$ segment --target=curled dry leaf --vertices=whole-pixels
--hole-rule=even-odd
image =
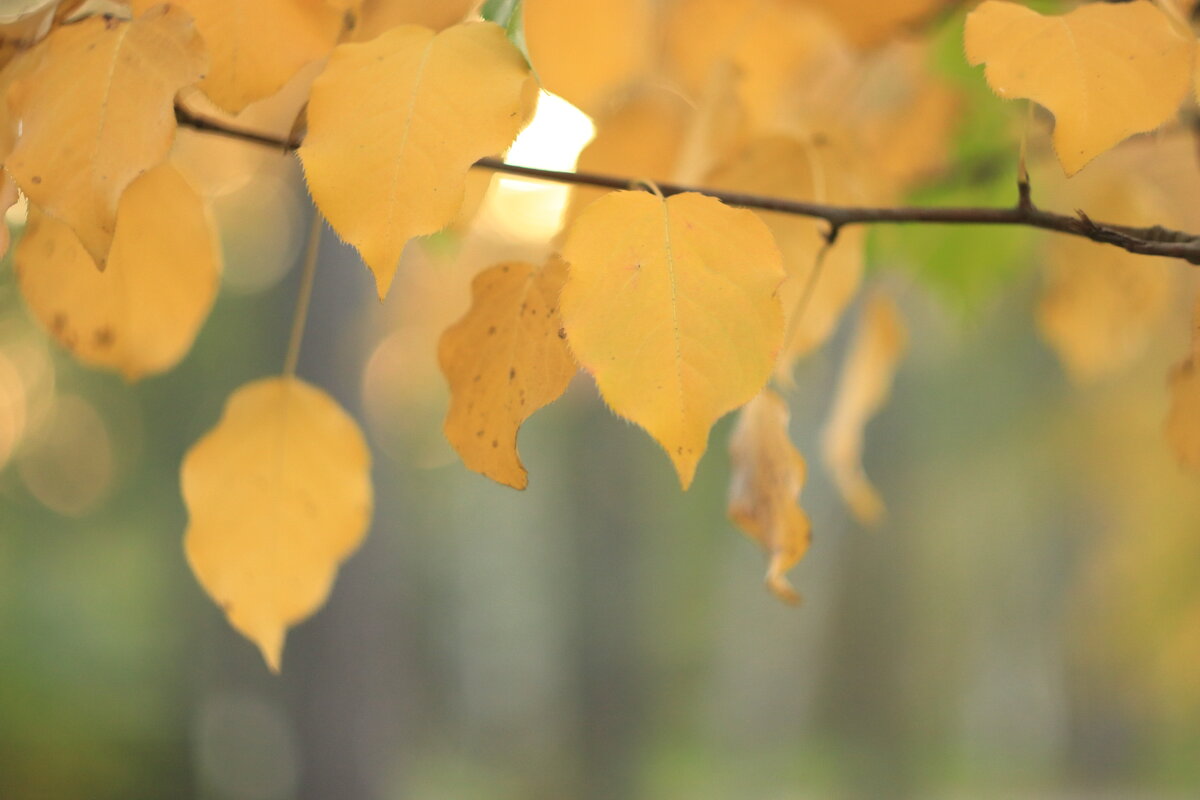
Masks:
[[[990,87],[1002,98],[1028,98],[1047,108],[1055,116],[1054,145],[1065,173],[1074,174],[1096,156],[1133,134],[1153,130],[1174,116],[1189,89],[1195,40],[1178,32],[1169,18],[1150,2],[1089,3],[1061,16],[1045,16],[1016,3],[987,0],[968,15],[964,35],[966,55],[972,65],[986,64],[985,74]]]
[[[729,445],[732,473],[727,511],[731,519],[766,550],[770,557],[766,580],[768,587],[780,599],[790,603],[799,603],[799,596],[787,579],[786,573],[802,559],[811,541],[811,523],[797,503],[806,475],[805,460],[791,442],[788,434],[789,410],[779,395],[766,388],[740,411]]]
[[[337,234],[356,247],[375,275],[380,298],[387,294],[405,244],[410,238],[436,232],[453,221],[463,202],[465,174],[476,159],[506,149],[527,121],[535,105],[536,87],[524,59],[497,25],[475,21],[455,26],[439,34],[419,26],[399,26],[367,43],[338,45],[322,75],[314,83],[308,110],[308,133],[299,152],[313,199]]]
[[[159,6],[130,22],[96,16],[55,30],[39,48],[46,51],[30,74],[16,82],[8,94],[11,110],[21,122],[21,134],[5,165],[31,202],[72,229],[97,264],[103,267],[115,228],[118,198],[135,178],[164,159],[170,147],[176,126],[172,100],[178,90],[199,80],[205,61],[203,46],[187,13],[173,6]]]
[[[563,320],[572,350],[614,412],[639,424],[668,451],[684,488],[690,485],[698,462],[706,448],[709,429],[717,419],[751,399],[765,385],[777,358],[783,332],[783,319],[777,289],[783,277],[781,257],[767,227],[750,211],[727,207],[714,199],[690,192],[665,199],[645,192],[612,192],[589,206],[572,226],[562,255],[571,267],[562,297]]]
[[[907,335],[896,305],[884,295],[873,295],[867,300],[853,341],[843,364],[830,416],[822,435],[823,459],[840,493],[857,520],[864,525],[874,525],[881,521],[885,512],[883,501],[866,475],[862,465],[863,436],[866,423],[881,408],[888,398],[897,364],[906,346]]]
[[[795,360],[819,347],[833,331],[844,310],[859,289],[863,270],[865,231],[852,227],[842,231],[833,247],[827,247],[824,232],[828,225],[821,221],[780,213],[764,212],[760,215],[771,231],[782,253],[787,276],[780,288],[787,332],[776,375],[789,385]],[[753,141],[718,168],[708,177],[706,184],[719,188],[819,202],[852,202],[854,195],[850,161],[841,149],[824,136],[807,139],[771,135]]]
[[[334,46],[343,24],[343,14],[324,0],[170,0],[192,16],[210,57],[209,69],[199,86],[212,101],[228,112],[237,113],[250,103],[275,93],[303,66],[326,56]],[[133,11],[138,14],[160,4],[162,0],[133,0]]]
[[[635,79],[648,68],[654,27],[652,0],[523,0],[522,11],[524,36],[531,63],[544,89],[562,97],[592,116],[602,109],[613,93]]]
[[[309,616],[325,602],[339,564],[359,546],[368,528],[373,503],[368,445],[354,420],[324,391],[293,377],[275,377],[248,383],[231,394],[219,423],[187,452],[181,471],[182,490],[189,517],[185,546],[189,564],[204,589],[225,612],[232,626],[259,646],[270,669],[279,670],[286,629]]]
[[[131,380],[172,368],[190,349],[214,301],[219,285],[222,258],[214,225],[204,201],[172,164],[164,163],[135,180],[122,196],[107,270],[100,272],[69,228],[30,205],[27,228],[16,249],[15,268],[18,284],[27,305],[45,329],[82,364],[114,370]]]
[[[445,434],[468,468],[516,489],[524,489],[529,478],[517,452],[517,434],[522,423],[535,411],[559,398],[578,369],[562,334],[559,297],[566,275],[566,264],[554,257],[541,269],[525,263],[514,262],[495,265],[478,274],[472,282],[472,306],[464,317],[445,331],[438,344],[439,363],[451,390],[450,408],[444,424]]]

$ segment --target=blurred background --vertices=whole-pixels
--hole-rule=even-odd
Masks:
[[[1175,462],[1162,434],[1168,369],[1189,351],[1192,274],[1174,265],[1158,311],[1123,358],[1098,369],[1068,345],[1051,346],[1036,324],[1049,239],[1026,232],[967,229],[873,229],[867,242],[868,282],[897,298],[911,333],[891,401],[867,430],[865,464],[891,512],[875,531],[855,525],[816,456],[858,301],[827,344],[797,365],[790,433],[810,463],[801,503],[813,521],[813,548],[792,575],[805,603],[786,608],[763,589],[764,555],[725,519],[730,417],[715,428],[694,485],[685,495],[661,449],[636,428],[610,415],[585,377],[525,425],[520,441],[531,487],[519,494],[465,470],[440,435],[447,394],[434,357],[438,334],[466,310],[471,275],[501,259],[543,259],[569,199],[565,188],[473,172],[473,218],[407,249],[392,295],[379,304],[367,269],[327,232],[299,374],[331,392],[361,422],[372,444],[377,507],[366,545],[343,565],[327,606],[289,634],[282,676],[270,676],[255,648],[231,629],[185,565],[178,466],[187,447],[213,426],[231,390],[281,367],[310,209],[294,158],[183,132],[177,157],[203,163],[227,258],[223,293],[189,357],[174,371],[133,384],[79,367],[40,330],[22,304],[7,260],[0,284],[0,800],[199,798],[206,800],[649,798],[1187,798],[1200,796],[1200,491]],[[960,57],[961,16],[921,56],[961,94],[946,165],[906,195],[916,203],[1010,203],[1015,181],[1014,108],[997,103]],[[568,170],[595,131],[587,116],[549,94],[509,160]],[[1172,207],[1189,216],[1200,198],[1190,132],[1174,130],[1115,155],[1159,170]],[[1033,185],[1052,185],[1057,167],[1043,151]],[[1108,252],[1086,244],[1080,262]]]

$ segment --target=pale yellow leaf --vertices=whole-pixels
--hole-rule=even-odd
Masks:
[[[334,46],[343,24],[343,14],[323,0],[170,0],[191,15],[209,53],[210,66],[199,88],[222,109],[236,113],[251,102],[274,94],[305,64],[325,57]],[[162,0],[133,0],[132,6],[137,15],[159,4]]]
[[[184,549],[195,576],[238,631],[257,644],[271,669],[278,672],[286,630],[312,614],[325,602],[339,565],[360,545],[370,521],[373,498],[370,476],[370,454],[356,422],[324,391],[295,378],[274,377],[245,384],[230,396],[218,425],[189,449],[181,469],[182,490],[189,517]]]
[[[964,38],[967,58],[972,65],[986,63],[985,75],[991,88],[1002,98],[1029,98],[1055,115],[1054,145],[1065,172],[1072,175],[1101,153],[1133,134],[1153,130],[1174,116],[1189,87],[1195,40],[1179,33],[1165,14],[1147,0],[1124,3],[1087,3],[1062,16],[1045,16],[1015,3],[987,0],[967,16]]]
[[[898,362],[906,347],[907,334],[898,310],[890,299],[882,295],[873,295],[867,300],[856,334],[843,363],[830,417],[822,433],[823,460],[844,500],[857,520],[864,525],[874,525],[881,521],[885,512],[884,503],[866,475],[862,465],[863,436],[866,424],[887,401]]]
[[[642,192],[614,192],[596,201],[583,212],[569,232],[563,255],[570,267],[562,298],[562,314],[572,350],[614,412],[639,424],[667,451],[686,490],[705,450],[710,427],[719,417],[750,400],[765,384],[776,361],[783,334],[783,317],[777,290],[784,276],[779,252],[767,227],[752,212],[728,207],[714,199],[691,192],[664,199]]]
[[[727,509],[731,519],[766,550],[770,558],[766,579],[768,587],[779,599],[796,604],[800,599],[785,574],[802,559],[811,541],[811,523],[797,503],[806,476],[806,465],[801,455],[791,442],[788,434],[789,410],[781,397],[767,388],[741,409],[729,443],[732,473]]]
[[[128,381],[171,368],[188,352],[214,301],[219,284],[221,252],[206,204],[172,164],[166,163],[148,171],[130,185],[122,197],[107,270],[100,272],[69,228],[30,205],[27,227],[15,251],[15,269],[19,287],[28,307],[47,331],[81,363],[120,372]]]
[[[1165,426],[1166,437],[1181,465],[1190,470],[1200,470],[1200,371],[1197,367],[1197,356],[1200,352],[1200,298],[1198,298],[1194,315],[1191,349],[1188,357],[1173,367],[1168,377],[1168,385],[1171,402]]]
[[[420,25],[439,31],[463,21],[476,4],[476,0],[362,0],[357,24],[352,33],[353,41],[367,41],[399,25],[412,24]]]
[[[803,5],[820,9],[832,18],[847,38],[860,47],[874,47],[903,32],[907,28],[931,17],[934,13],[951,5],[947,0],[796,0]]]
[[[19,200],[19,191],[15,183],[6,171],[0,170],[1,175],[0,182],[0,258],[7,254],[10,243],[10,230],[5,218],[7,211]]]
[[[438,34],[419,26],[399,26],[367,43],[340,45],[314,85],[308,111],[309,132],[299,152],[314,200],[338,235],[355,246],[375,275],[380,297],[387,293],[404,246],[410,238],[435,232],[453,221],[463,202],[465,174],[476,159],[506,149],[531,114],[537,89],[524,60],[499,27],[489,22],[459,24]]]
[[[517,451],[518,428],[532,413],[560,397],[578,369],[564,339],[558,305],[561,288],[566,277],[566,264],[556,257],[539,269],[522,262],[501,263],[478,274],[472,283],[472,305],[466,315],[443,333],[438,349],[440,367],[451,388],[450,408],[444,424],[445,435],[468,468],[516,489],[526,488],[528,477]]]
[[[176,126],[172,102],[177,91],[199,79],[204,69],[203,47],[186,12],[171,6],[159,6],[130,22],[93,17],[55,30],[43,43],[46,53],[33,72],[13,86],[8,96],[14,114],[20,118],[22,133],[5,165],[28,198],[48,214],[71,227],[94,260],[102,267],[113,235],[119,198],[131,181],[164,158],[170,147]]]
[[[832,333],[843,312],[858,291],[863,273],[865,230],[849,227],[841,231],[834,246],[826,248],[825,232],[829,226],[821,221],[783,213],[761,212],[760,217],[768,225],[780,249],[787,276],[779,291],[787,323],[787,333],[777,371],[779,379],[789,384],[794,361],[821,345]],[[825,136],[807,139],[771,135],[753,141],[710,175],[705,183],[716,188],[827,203],[853,203],[856,198],[852,159]]]
[[[544,89],[562,97],[592,116],[602,109],[613,92],[637,78],[648,67],[652,42],[654,4],[649,0],[524,0],[522,7],[524,36],[531,63]]]

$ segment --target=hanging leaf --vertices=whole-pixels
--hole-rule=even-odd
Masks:
[[[464,317],[445,331],[438,345],[439,363],[451,389],[451,402],[443,431],[468,468],[516,489],[524,489],[529,478],[517,452],[517,430],[532,413],[559,398],[578,369],[562,335],[559,296],[566,274],[566,264],[555,257],[540,269],[520,262],[502,263],[480,272],[472,282],[472,306]]]
[[[188,561],[199,582],[226,614],[231,624],[259,647],[268,666],[278,673],[286,630],[314,612],[325,602],[339,564],[358,547],[366,533],[372,510],[369,451],[357,424],[336,402],[321,390],[296,378],[276,377],[245,384],[230,396],[219,424],[189,449],[182,466],[182,490],[189,517],[185,545]]]
[[[563,317],[571,348],[615,413],[639,424],[668,451],[685,490],[690,484],[714,421],[756,395],[770,376],[781,344],[783,321],[777,289],[783,277],[781,258],[766,226],[751,212],[728,207],[711,198],[691,192],[663,199],[644,192],[613,192],[589,206],[570,229],[562,257],[571,265],[562,300]]]
[[[174,166],[166,163],[149,171],[133,182],[122,197],[107,270],[101,273],[70,229],[31,205],[27,227],[16,249],[15,271],[24,300],[45,329],[81,363],[117,371],[130,381],[171,368],[188,352],[215,299],[219,283],[221,255],[216,233],[205,203]]]
[[[1028,98],[1047,108],[1055,117],[1054,144],[1065,173],[1074,174],[1096,156],[1133,134],[1153,130],[1174,116],[1189,87],[1194,47],[1193,39],[1180,34],[1166,15],[1146,0],[1124,3],[1089,3],[1061,16],[1045,16],[1015,3],[986,0],[967,16],[964,37],[967,60],[973,65],[986,64],[985,74],[990,87],[1002,98]]]
[[[34,71],[12,87],[8,97],[13,114],[21,120],[22,133],[5,165],[29,200],[48,214],[70,226],[97,264],[103,267],[114,231],[119,198],[132,180],[165,158],[176,128],[172,99],[178,90],[199,80],[204,68],[203,47],[186,12],[171,6],[159,6],[130,22],[96,16],[55,30],[41,46],[47,50]]]
[[[521,55],[507,40],[502,29],[489,22],[459,24],[438,34],[418,26],[399,26],[365,44],[344,44],[336,48],[324,73],[314,83],[308,110],[309,132],[299,152],[313,198],[335,231],[356,247],[375,275],[380,298],[387,294],[404,246],[410,238],[435,232],[453,221],[463,201],[465,174],[476,159],[506,149],[532,113],[537,88]]]
[[[897,364],[906,346],[906,332],[894,302],[882,295],[874,295],[867,301],[853,342],[844,361],[830,416],[822,435],[823,458],[840,493],[857,520],[866,526],[881,522],[885,512],[883,501],[863,470],[862,463],[863,437],[866,423],[887,402]]]
[[[214,103],[232,113],[237,113],[251,102],[274,94],[305,65],[326,56],[333,47],[343,26],[343,13],[323,0],[171,0],[171,4],[191,15],[209,53],[210,67],[199,86]],[[159,4],[162,0],[133,0],[132,9],[137,15]]]
[[[811,522],[796,503],[805,480],[806,466],[801,454],[791,443],[788,432],[789,412],[785,402],[775,393],[766,389],[744,406],[739,415],[729,445],[732,473],[728,506],[728,515],[747,535],[759,542],[770,556],[766,580],[768,587],[782,601],[798,604],[800,598],[785,575],[805,555],[811,540]]]

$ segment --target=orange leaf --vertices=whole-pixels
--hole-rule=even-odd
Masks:
[[[439,363],[451,389],[451,402],[443,431],[468,468],[514,488],[523,489],[527,484],[527,474],[517,452],[517,434],[522,423],[538,409],[559,398],[578,369],[562,335],[559,296],[566,274],[566,264],[554,257],[541,270],[520,262],[498,264],[478,274],[472,284],[472,306],[464,317],[445,331],[439,343]]]

